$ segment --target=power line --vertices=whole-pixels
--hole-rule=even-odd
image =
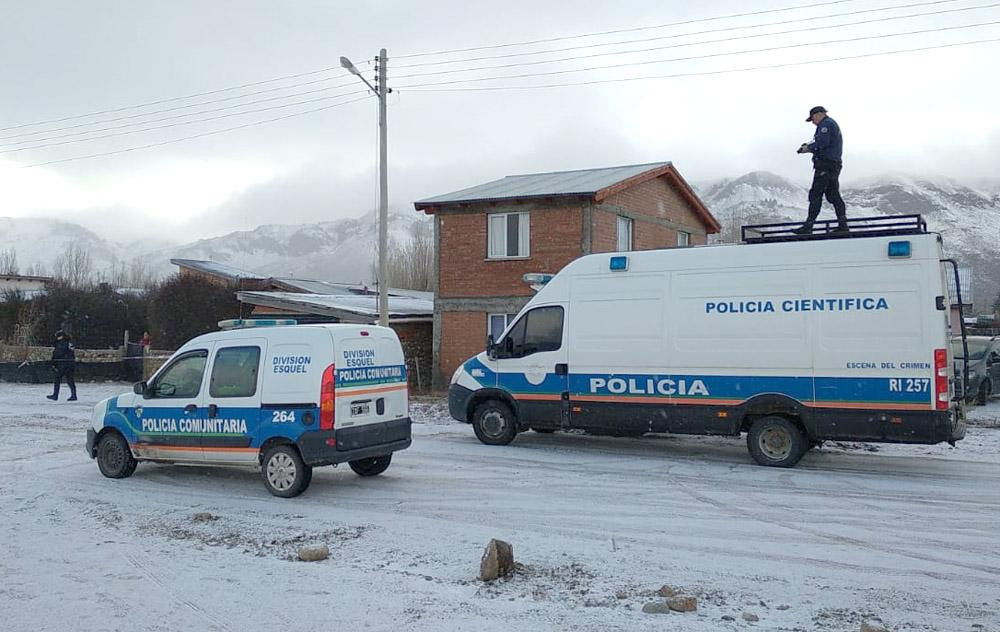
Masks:
[[[543,89],[650,80],[729,74],[790,67],[893,55],[990,43],[1000,42],[1000,37],[913,48],[878,52],[803,61],[729,69],[636,77],[629,77],[571,82],[544,84],[450,88],[425,88],[417,87],[409,89],[410,92],[468,92]]]
[[[649,26],[627,28],[557,37],[506,43],[492,45],[396,55],[396,59],[430,56],[523,46],[614,34],[649,30],[742,17],[748,17],[825,6],[854,2],[858,0],[833,0],[830,1],[791,6],[782,8],[731,14],[673,22]]]
[[[837,13],[749,25],[731,26],[705,30],[610,42],[587,44],[537,51],[510,53],[496,55],[397,65],[393,65],[396,70],[409,68],[435,66],[451,64],[539,55],[577,50],[665,40],[691,36],[783,25],[811,21],[888,11],[893,10],[954,3],[963,0],[932,0],[924,2],[920,2],[854,11]]]
[[[77,136],[93,134],[160,122],[245,107],[253,105],[328,91],[337,87],[334,86],[247,102],[233,105],[164,117],[103,128],[87,130],[47,137],[33,138],[12,143],[6,146],[0,146],[0,153],[7,153],[49,146],[41,145],[14,149],[15,146]],[[326,99],[358,94],[368,90],[362,90],[336,95],[331,95]],[[235,112],[228,116],[235,116],[262,111],[263,110],[250,110],[246,112]],[[215,120],[210,118],[190,121],[178,124],[181,125],[199,122],[206,120]],[[287,107],[309,102],[308,101],[294,103],[277,107]],[[82,142],[93,139],[85,138],[66,142]],[[126,133],[147,132],[145,128]],[[160,129],[164,126],[148,128],[149,129]],[[108,136],[100,136],[95,138],[105,138]]]
[[[898,16],[890,16],[832,25],[809,27],[766,33],[759,33],[695,42],[688,42],[636,49],[566,57],[548,60],[537,60],[496,65],[454,69],[399,75],[398,79],[440,75],[546,64],[622,55],[634,54],[676,48],[730,42],[758,38],[834,29],[903,19],[907,19],[998,7],[1000,3],[957,8]]]
[[[727,56],[784,50],[812,46],[844,43],[869,40],[966,29],[1000,24],[999,20],[972,24],[875,35],[816,42],[810,42],[736,51],[725,52],[675,58],[652,60],[597,66],[575,69],[566,69],[546,72],[452,80],[447,81],[397,86],[396,89],[478,82],[497,80],[548,76],[628,67],[644,65],[704,59]]]
[[[107,156],[141,150],[219,134],[265,124],[314,113],[366,100],[367,96],[340,103],[334,104],[259,121],[252,122],[236,126],[158,142],[111,151],[53,160],[20,166],[20,168],[31,168]]]
[[[349,93],[324,97],[275,106],[271,106],[248,111],[198,119],[128,131],[111,133],[92,137],[62,141],[12,149],[0,149],[0,154],[8,154],[81,142],[88,142],[126,135],[206,122],[250,114],[257,113],[312,103],[330,100],[367,92],[369,90],[361,90]]]
[[[87,122],[68,126],[38,130],[5,136],[0,136],[0,140],[19,138],[41,134],[72,129],[77,129],[105,123],[141,118],[158,114],[229,101],[300,87],[307,86],[334,80],[338,77],[329,77],[320,79],[277,87],[216,99],[135,114]],[[356,85],[354,81],[332,86],[325,89],[334,89],[351,85]],[[287,98],[295,95],[286,95]]]
[[[256,86],[283,80],[310,76],[336,70],[341,72],[342,68],[338,65],[294,74],[280,76],[258,81],[212,90],[125,106],[101,110],[80,114],[4,127],[0,127],[0,131],[23,128],[52,123],[58,123],[87,117],[119,112],[144,107],[178,101]]]

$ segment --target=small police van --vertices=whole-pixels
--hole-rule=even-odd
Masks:
[[[928,232],[918,215],[910,228],[853,227],[850,236],[802,237],[784,229],[784,237],[743,238],[749,243],[588,255],[571,262],[542,287],[496,341],[455,370],[448,395],[451,416],[471,423],[480,441],[497,446],[510,443],[519,431],[574,429],[620,436],[671,433],[747,436],[748,448],[757,464],[792,467],[809,448],[826,439],[934,444],[964,437],[964,415],[953,394],[947,273],[939,235]]]
[[[276,496],[291,497],[302,493],[310,483],[313,467],[348,462],[353,471],[362,476],[380,475],[389,466],[392,452],[409,447],[411,440],[406,369],[400,342],[391,328],[343,324],[319,325],[294,325],[294,321],[236,320],[219,323],[224,330],[199,336],[186,343],[147,381],[135,385],[134,392],[106,399],[95,406],[92,428],[87,432],[87,451],[107,478],[130,477],[139,461],[201,465],[223,465],[259,467],[267,490]]]

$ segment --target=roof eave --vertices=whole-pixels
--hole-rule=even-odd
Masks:
[[[445,210],[451,210],[455,207],[466,207],[474,205],[487,204],[520,203],[541,200],[575,198],[593,199],[595,193],[591,191],[577,192],[494,198],[478,198],[439,202],[425,201],[414,202],[415,210],[424,212],[431,215],[438,211]]]

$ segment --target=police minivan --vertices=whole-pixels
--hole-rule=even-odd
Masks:
[[[509,444],[520,431],[575,429],[618,436],[667,433],[747,435],[749,452],[759,465],[790,467],[811,447],[826,439],[919,443],[953,442],[965,436],[964,414],[954,395],[946,273],[952,268],[943,256],[940,235],[928,232],[919,215],[887,222],[852,222],[851,234],[796,235],[789,225],[758,226],[757,237],[744,236],[745,243],[591,255],[574,260],[546,283],[488,349],[460,365],[451,379],[449,406],[452,417],[471,423],[480,441],[495,445]]]
[[[294,497],[308,488],[314,467],[345,462],[360,476],[375,476],[387,470],[393,452],[407,448],[411,442],[406,366],[400,342],[392,328],[349,324],[295,325],[293,321],[239,320],[219,323],[223,330],[199,336],[186,343],[147,381],[135,385],[134,392],[106,399],[95,406],[92,428],[87,432],[87,451],[107,478],[130,477],[139,461],[201,465],[226,465],[259,468],[266,488],[275,496]]]

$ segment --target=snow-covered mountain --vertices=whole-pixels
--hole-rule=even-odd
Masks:
[[[974,188],[943,178],[928,179],[896,175],[888,175],[842,186],[842,193],[848,208],[848,215],[853,217],[919,213],[924,216],[930,229],[942,233],[947,252],[972,270],[976,309],[987,310],[1000,289],[1000,190],[988,183]],[[806,217],[807,187],[766,172],[752,172],[736,178],[729,178],[701,185],[698,193],[723,225],[723,239],[727,241],[739,240],[739,225],[773,221],[800,221]],[[825,202],[820,218],[833,218],[832,206]]]
[[[240,231],[179,246],[154,250],[146,255],[147,261],[165,274],[177,269],[168,263],[171,258],[211,260],[268,276],[283,276],[341,282],[372,282],[377,240],[377,226],[374,212],[361,217],[309,224],[295,225],[268,224],[249,231]],[[429,230],[429,223],[422,215],[412,212],[389,212],[389,245],[409,243],[418,230]]]
[[[92,264],[95,269],[102,269],[110,267],[120,258],[118,246],[77,224],[56,220],[41,218],[18,218],[0,217],[0,251],[7,251],[11,250],[15,252],[20,273],[37,272],[44,274],[52,273],[57,259],[61,255],[72,245],[90,254]]]

